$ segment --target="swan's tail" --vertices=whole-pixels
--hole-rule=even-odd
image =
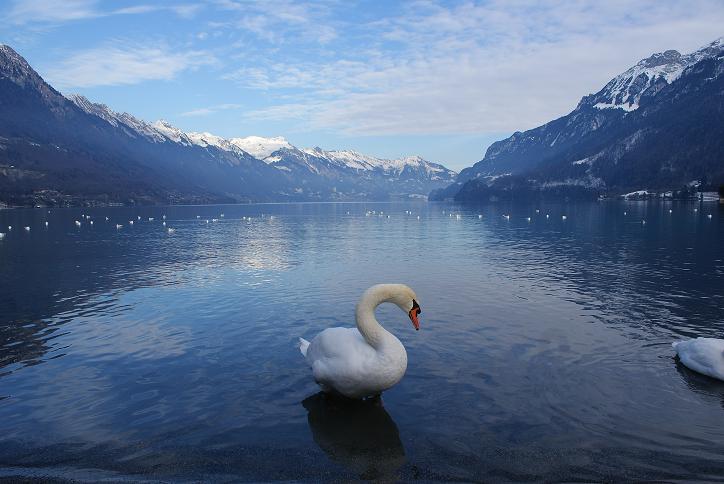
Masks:
[[[306,357],[307,353],[308,345],[309,347],[310,342],[300,337],[299,340],[299,348],[302,354]]]

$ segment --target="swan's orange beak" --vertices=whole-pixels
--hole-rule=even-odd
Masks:
[[[413,299],[413,305],[412,309],[408,312],[409,317],[413,324],[416,330],[419,330],[420,328],[418,317],[418,316],[421,312],[421,309],[417,302]]]

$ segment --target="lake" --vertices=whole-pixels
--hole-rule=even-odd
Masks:
[[[356,479],[497,481],[551,480],[720,479],[724,473],[724,383],[694,374],[676,361],[670,342],[697,336],[724,337],[724,207],[716,203],[605,202],[560,204],[493,204],[477,207],[439,203],[295,204],[3,210],[0,215],[0,334],[0,476],[89,480],[251,481]],[[368,285],[403,281],[416,291],[422,310],[419,333],[396,306],[378,308],[378,319],[405,343],[409,361],[406,377],[377,402],[349,403],[321,395],[296,345],[299,335],[309,339],[328,326],[354,324],[354,305]]]

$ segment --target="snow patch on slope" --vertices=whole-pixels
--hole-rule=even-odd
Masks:
[[[127,113],[120,113],[112,110],[104,104],[94,103],[83,96],[77,94],[73,94],[66,97],[82,110],[88,114],[96,116],[104,120],[114,127],[124,129],[128,133],[134,137],[141,136],[153,142],[163,142],[167,140],[166,136],[152,125],[134,117]]]
[[[185,133],[178,128],[172,125],[164,120],[158,120],[152,125],[156,130],[162,134],[167,138],[172,141],[184,145],[188,145],[192,144],[190,140]]]
[[[229,140],[231,144],[259,159],[264,160],[277,150],[284,148],[290,149],[294,148],[283,136],[267,138],[258,136],[247,136],[249,137],[237,138],[233,138]]]
[[[598,109],[621,109],[628,112],[638,109],[642,95],[660,83],[670,84],[680,78],[686,68],[708,57],[719,56],[724,48],[724,36],[702,48],[692,53],[684,55],[675,50],[669,50],[662,53],[658,53],[640,61],[634,66],[613,79],[598,93],[594,97],[595,104],[592,105]]]

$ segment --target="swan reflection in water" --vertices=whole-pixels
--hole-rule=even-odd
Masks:
[[[315,442],[332,460],[341,464],[364,479],[374,479],[395,478],[394,473],[407,462],[397,426],[383,406],[380,398],[364,400],[354,400],[320,392],[305,399],[302,404],[308,412],[308,422]]]
[[[683,364],[678,356],[674,356],[674,360],[676,365],[676,369],[684,382],[690,390],[707,398],[712,398],[719,401],[724,410],[724,382],[696,372],[688,368]]]

